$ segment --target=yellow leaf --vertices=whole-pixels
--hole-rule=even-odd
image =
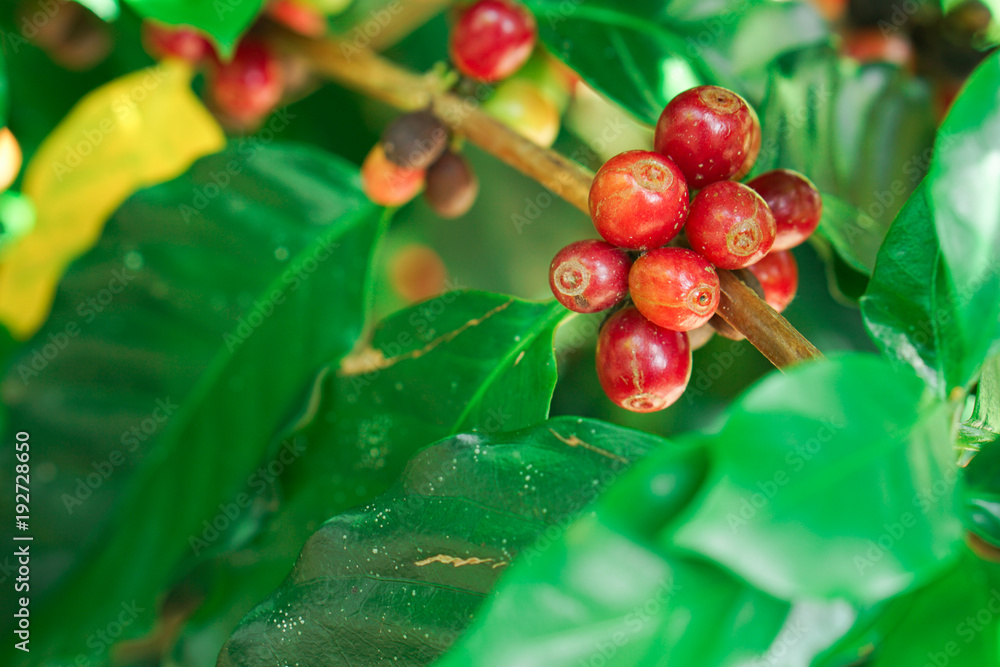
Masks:
[[[27,166],[22,191],[34,200],[37,212],[35,229],[12,247],[0,267],[0,321],[19,339],[29,338],[41,325],[49,313],[55,289],[68,264],[91,248],[101,235],[106,220],[136,190],[180,176],[197,158],[221,150],[226,143],[222,130],[190,89],[191,69],[185,63],[168,61],[121,77],[86,95],[47,138]]]

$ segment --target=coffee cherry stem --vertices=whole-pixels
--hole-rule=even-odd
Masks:
[[[300,53],[311,62],[317,73],[350,89],[405,111],[417,110],[432,104],[436,115],[456,132],[465,135],[467,140],[533,179],[583,212],[589,214],[588,199],[594,173],[556,151],[538,146],[482,112],[474,101],[441,91],[433,81],[399,66],[369,50],[361,50],[353,47],[342,49],[343,43],[335,37],[312,40],[280,31],[273,37],[277,46]],[[822,354],[799,332],[729,271],[720,270],[721,296],[718,312],[723,319],[740,332],[777,367],[782,368],[801,361],[822,358]]]

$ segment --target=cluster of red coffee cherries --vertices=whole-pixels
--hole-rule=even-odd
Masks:
[[[204,70],[206,76],[205,99],[225,127],[237,131],[253,131],[279,104],[287,93],[301,86],[307,75],[304,68],[290,56],[279,55],[253,30],[240,41],[231,59],[224,61],[204,34],[196,29],[182,26],[170,26],[147,20],[143,25],[143,42],[148,52],[156,58],[178,58]],[[296,32],[312,37],[322,36],[327,30],[327,15],[341,11],[347,6],[340,0],[272,0],[267,6],[261,20],[280,24]]]
[[[575,312],[592,313],[615,307],[629,297],[631,301],[608,318],[600,331],[597,348],[597,373],[604,391],[615,404],[640,413],[664,409],[680,397],[690,379],[692,343],[688,331],[703,345],[714,329],[733,338],[740,335],[715,315],[721,296],[718,268],[737,271],[779,313],[793,298],[798,285],[797,265],[789,249],[805,241],[819,224],[822,203],[819,193],[807,178],[790,170],[767,171],[746,184],[737,182],[751,170],[761,147],[761,131],[757,115],[740,95],[716,86],[700,86],[681,93],[666,106],[657,123],[653,151],[631,150],[609,159],[595,175],[588,202],[593,223],[603,240],[578,241],[561,250],[550,265],[550,286],[558,301]]]

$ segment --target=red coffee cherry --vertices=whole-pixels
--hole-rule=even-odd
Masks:
[[[270,19],[300,34],[311,37],[322,37],[327,31],[327,21],[323,14],[315,8],[298,0],[273,0],[267,5],[266,12]]]
[[[593,313],[615,306],[628,292],[630,259],[625,251],[600,240],[584,240],[570,244],[557,253],[550,265],[549,276],[550,287],[557,300],[568,309],[581,313]]]
[[[708,186],[698,193],[692,202],[685,228],[688,240],[693,249],[718,267],[725,269],[736,269],[745,267],[758,261],[771,249],[776,233],[775,221],[766,203],[755,191],[743,184],[731,181],[721,181]]]
[[[692,362],[687,334],[662,328],[647,320],[636,308],[629,306],[612,315],[603,326],[599,335],[596,354],[596,369],[600,383],[607,396],[619,406],[634,412],[651,412],[661,410],[674,403],[683,393],[690,378]]]
[[[142,25],[142,41],[147,52],[152,56],[159,59],[170,57],[178,58],[195,65],[203,63],[214,55],[214,48],[207,38],[193,28],[168,26],[147,19]]]
[[[520,68],[529,58],[537,40],[537,26],[534,16],[524,7],[508,0],[480,0],[465,11],[451,31],[450,38],[450,52],[452,61],[463,74],[481,81],[497,81],[508,77]]]
[[[758,279],[763,289],[765,301],[777,312],[782,312],[793,299],[797,291],[798,281],[798,270],[797,263],[792,253],[785,250],[770,253],[758,262],[747,268]]]
[[[700,86],[686,91],[674,97],[661,114],[656,127],[654,142],[656,151],[671,158],[683,173],[691,189],[699,189],[711,183],[731,178],[741,169],[751,151],[754,140],[754,115],[746,101],[735,92],[715,86]]]
[[[689,209],[689,193],[683,174],[670,159],[653,152],[636,150],[622,153],[608,160],[597,172],[589,194],[589,209],[595,228],[604,239],[617,246],[631,249],[644,250],[664,245],[675,237],[683,225]]]
[[[628,289],[634,304],[643,315],[656,325],[675,331],[689,331],[707,323],[718,308],[721,293],[719,277],[714,266],[705,258],[690,250],[682,248],[662,248],[652,250],[637,259],[628,275]]]
[[[748,175],[753,168],[759,156],[762,145],[762,131],[758,115],[752,106],[748,106],[752,116],[752,120],[751,139],[749,149],[743,164],[736,174],[732,176],[731,180],[741,180]]]
[[[818,227],[822,212],[822,200],[819,192],[812,182],[800,173],[786,169],[768,171],[746,183],[765,200],[776,222],[776,234],[772,250],[785,250],[803,243]]]
[[[400,206],[415,197],[424,184],[426,171],[401,167],[388,160],[380,144],[376,144],[369,153],[361,167],[362,188],[371,201],[382,206]]]
[[[441,217],[447,219],[457,218],[467,213],[474,203],[479,192],[479,182],[467,160],[459,154],[449,151],[443,154],[426,172],[426,187],[423,194],[428,205]]]
[[[280,101],[284,90],[283,71],[280,62],[266,45],[245,38],[239,45],[231,61],[227,63],[220,63],[208,76],[208,94],[216,109],[226,116],[242,124],[252,125],[260,121],[276,107]]]

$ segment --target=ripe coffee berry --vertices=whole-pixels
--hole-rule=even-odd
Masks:
[[[607,396],[620,407],[636,412],[651,412],[664,409],[673,403],[682,395],[690,378],[692,362],[687,334],[662,328],[647,320],[636,308],[629,306],[612,315],[603,326],[598,337],[596,356],[596,367],[599,381]]]
[[[715,267],[707,260],[693,251],[682,248],[658,248],[650,251],[636,260],[630,271],[628,281],[629,292],[635,306],[648,319],[656,325],[676,331],[689,331],[707,323],[716,311],[720,297],[720,282]]]
[[[762,143],[762,132],[758,115],[752,106],[748,106],[751,113],[752,119],[751,139],[749,149],[743,164],[739,170],[731,178],[731,180],[741,180],[750,173],[756,162],[759,155]]]
[[[584,240],[570,244],[557,253],[550,265],[549,276],[550,287],[557,300],[568,309],[581,313],[593,313],[615,306],[628,292],[630,259],[625,251],[600,240]]]
[[[439,158],[448,146],[449,133],[446,126],[430,111],[424,110],[401,115],[386,127],[382,135],[381,142],[387,159],[400,166],[415,169],[426,169]]]
[[[163,58],[172,57],[181,59],[195,65],[201,64],[214,55],[214,49],[208,39],[193,28],[168,26],[147,20],[142,23],[142,35],[143,43],[148,53],[156,58]]]
[[[675,237],[683,225],[689,209],[689,193],[683,174],[670,159],[656,153],[636,150],[622,153],[608,160],[597,172],[589,194],[589,209],[595,228],[605,240],[620,247],[641,250],[663,246]]]
[[[462,14],[450,33],[450,52],[452,61],[463,74],[481,81],[497,81],[508,77],[520,68],[529,58],[537,40],[537,26],[534,16],[523,6],[508,0],[479,0]]]
[[[377,144],[369,153],[361,167],[362,186],[365,193],[374,203],[383,206],[398,206],[412,200],[424,185],[425,171],[400,167],[387,159],[381,145]]]
[[[267,7],[266,12],[269,18],[282,25],[300,34],[311,37],[321,37],[327,32],[327,23],[325,17],[315,8],[300,0],[271,0]]]
[[[517,79],[513,79],[502,83],[483,105],[482,109],[524,137],[543,147],[550,147],[554,142],[560,129],[560,113],[554,102],[544,95],[542,91],[530,82]]]
[[[440,217],[448,219],[461,217],[471,208],[478,194],[479,182],[467,161],[461,155],[447,151],[426,171],[426,187],[423,194],[428,204]]]
[[[813,233],[819,224],[822,211],[822,200],[820,194],[812,182],[800,173],[785,168],[764,173],[749,181],[747,185],[756,191],[764,199],[771,211],[776,223],[776,235],[772,250],[785,250],[801,244]]]
[[[776,233],[775,221],[765,201],[755,191],[743,184],[731,181],[721,181],[707,186],[693,199],[685,227],[687,238],[692,248],[719,268],[736,269],[745,267],[758,261],[771,249]]]
[[[214,106],[227,117],[248,125],[259,121],[277,106],[283,93],[283,71],[279,60],[263,43],[244,39],[238,47],[231,62],[221,63],[208,76],[208,91]]]
[[[764,293],[764,299],[776,312],[782,312],[793,299],[797,291],[798,281],[798,270],[796,261],[791,252],[785,250],[771,252],[758,262],[747,268],[759,280]]]
[[[711,183],[731,178],[743,167],[754,142],[754,114],[744,99],[732,91],[714,86],[700,86],[686,91],[674,97],[661,114],[656,127],[654,142],[656,151],[671,158],[681,170],[692,189],[699,189]]]

